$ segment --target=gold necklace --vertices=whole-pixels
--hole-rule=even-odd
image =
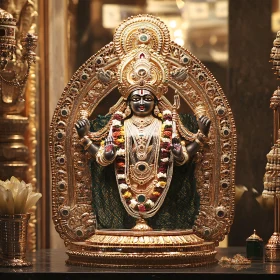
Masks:
[[[156,118],[152,117],[151,119],[152,121],[149,125],[142,128],[137,127],[133,122],[132,119],[128,119],[125,123],[126,128],[125,129],[130,136],[133,140],[136,150],[137,159],[140,160],[146,160],[148,153],[148,148],[152,138],[154,134],[158,123]]]
[[[137,128],[143,128],[151,124],[155,118],[151,115],[150,115],[146,117],[138,117],[134,115],[130,118],[132,122]]]
[[[131,122],[129,120],[125,122],[125,129],[127,134],[125,140],[126,151],[125,162],[126,162],[127,178],[130,182],[129,178],[138,185],[143,186],[138,190],[137,185],[135,188],[134,184],[130,184],[132,191],[136,194],[146,194],[146,197],[151,192],[154,186],[153,182],[151,182],[155,177],[156,179],[158,164],[158,160],[160,148],[161,130],[161,122],[157,121],[157,119],[153,118],[153,122],[148,126],[143,129],[144,131],[143,136],[138,136],[138,128]],[[148,147],[151,140],[153,138],[151,150],[153,152],[150,154],[149,159],[147,159],[148,153]],[[133,152],[132,143],[136,146],[134,152]],[[136,156],[135,160],[133,154],[135,151]]]

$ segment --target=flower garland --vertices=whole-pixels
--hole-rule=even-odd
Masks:
[[[132,191],[126,179],[125,168],[126,164],[125,159],[125,133],[124,129],[123,120],[125,118],[125,114],[119,111],[114,114],[112,120],[112,134],[116,148],[116,157],[115,161],[116,167],[116,173],[117,183],[122,196],[128,206],[133,210],[141,212],[145,212],[151,210],[161,195],[167,183],[167,172],[169,164],[172,134],[172,114],[170,110],[165,110],[162,114],[158,114],[162,117],[163,124],[162,122],[160,145],[160,149],[159,162],[157,173],[157,179],[153,189],[152,193],[148,199],[144,198],[144,202],[137,201],[133,196]]]

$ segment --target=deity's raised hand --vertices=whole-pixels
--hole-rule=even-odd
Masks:
[[[88,134],[89,130],[90,124],[88,119],[80,119],[80,120],[76,122],[75,127],[80,138],[81,138]]]
[[[175,159],[179,160],[183,158],[183,152],[181,144],[179,139],[177,138],[172,138],[172,143],[171,150],[175,158]]]
[[[206,116],[200,116],[198,119],[198,125],[201,132],[206,136],[208,136],[209,131],[211,123],[211,120]]]
[[[108,161],[112,160],[115,155],[116,151],[115,147],[113,143],[113,138],[112,136],[108,136],[105,140],[104,156]]]

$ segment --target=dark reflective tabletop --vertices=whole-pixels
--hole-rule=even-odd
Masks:
[[[117,277],[119,279],[140,280],[153,279],[155,280],[160,279],[177,280],[190,278],[193,279],[207,279],[212,276],[216,279],[238,279],[247,277],[251,275],[256,279],[257,275],[266,279],[274,277],[280,279],[280,262],[253,261],[248,265],[242,265],[236,266],[230,265],[222,266],[219,262],[215,264],[203,267],[190,268],[158,269],[106,269],[77,266],[71,266],[64,264],[68,257],[66,253],[66,249],[43,249],[33,253],[27,253],[26,260],[32,262],[33,266],[22,268],[10,268],[0,267],[0,279],[39,279],[44,276],[49,278],[54,277],[64,279],[113,279]],[[230,247],[228,248],[217,248],[217,253],[216,258],[218,261],[223,257],[227,257],[232,258],[235,254],[240,254],[245,257],[246,255],[246,247]]]

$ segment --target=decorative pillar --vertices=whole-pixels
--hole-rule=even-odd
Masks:
[[[280,133],[279,129],[280,119],[280,90],[278,86],[278,89],[274,91],[273,95],[270,101],[270,108],[273,109],[274,115],[274,122],[273,120],[274,128],[274,144],[271,150],[267,155],[267,160],[266,171],[264,177],[264,189],[262,195],[265,199],[266,198],[274,199],[274,231],[268,242],[265,247],[265,261],[270,262],[280,262]],[[276,38],[273,43],[273,47],[271,51],[270,60],[273,64],[272,70],[274,70],[278,80],[280,79],[280,31],[278,31]]]

